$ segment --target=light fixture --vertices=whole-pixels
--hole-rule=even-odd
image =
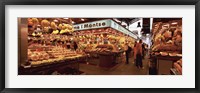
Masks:
[[[55,20],[52,21],[57,22],[59,21],[55,19]]]
[[[81,18],[82,21],[85,21],[83,20],[85,19]]]
[[[62,18],[65,19],[70,19],[68,18]]]
[[[164,24],[166,25],[162,25],[165,26],[170,26],[168,24]]]
[[[73,24],[76,22],[72,21],[72,25]]]
[[[172,22],[174,23],[170,23],[173,24],[177,24],[177,22]]]

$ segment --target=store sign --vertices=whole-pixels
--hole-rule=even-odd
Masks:
[[[73,26],[75,31],[82,30],[92,29],[96,28],[100,28],[109,27],[110,25],[110,21],[112,20],[100,20],[102,21],[97,21],[84,23],[75,25]]]
[[[73,26],[75,31],[84,30],[92,29],[99,28],[112,27],[110,28],[116,29],[116,30],[121,32],[134,38],[137,38],[137,36],[128,30],[126,29],[122,26],[118,24],[114,21],[109,19],[105,20],[102,20],[98,21],[90,22],[79,24],[77,24]]]
[[[134,38],[137,38],[136,34],[135,36],[134,34],[123,27],[115,22],[111,20],[111,26],[112,28],[117,30],[121,32]]]

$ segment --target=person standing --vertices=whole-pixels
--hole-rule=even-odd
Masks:
[[[142,43],[142,52],[143,56],[142,54],[142,59],[144,59],[145,55],[145,49],[146,51],[145,46],[145,45],[146,44]]]
[[[126,64],[130,63],[129,62],[129,55],[132,49],[131,48],[128,44],[127,42],[125,46],[126,58]]]
[[[77,42],[76,44],[75,40],[73,45],[75,52],[78,47]]]
[[[136,63],[136,52],[137,48],[136,50],[137,41],[135,41],[134,48],[132,49],[134,49],[133,53],[134,59],[134,63]]]
[[[135,56],[136,60],[136,64],[137,68],[142,68],[143,70],[142,57],[143,53],[142,55],[143,51],[142,53],[142,40],[140,40],[139,43],[136,44]]]

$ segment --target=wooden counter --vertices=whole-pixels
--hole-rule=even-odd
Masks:
[[[154,61],[156,65],[157,73],[159,75],[170,75],[171,74],[170,70],[173,66],[173,63],[182,58],[183,57],[175,56],[165,56],[157,55],[159,56],[154,55],[150,57],[152,58],[150,59],[155,59],[155,61]]]
[[[80,58],[64,60],[55,62],[51,62],[46,64],[36,65],[34,65],[30,67],[25,68],[22,66],[19,67],[18,71],[18,75],[50,75],[55,71],[56,71],[63,74],[79,74],[79,62],[85,61],[86,58],[84,57],[80,57]]]

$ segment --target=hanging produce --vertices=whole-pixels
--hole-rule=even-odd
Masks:
[[[51,24],[50,25],[53,30],[52,34],[58,34],[59,32],[57,29],[57,24],[56,26],[55,22],[51,22]]]
[[[41,25],[43,29],[44,32],[48,32],[49,31],[49,27],[50,23],[49,21],[45,19],[46,20],[42,20],[41,23]]]

